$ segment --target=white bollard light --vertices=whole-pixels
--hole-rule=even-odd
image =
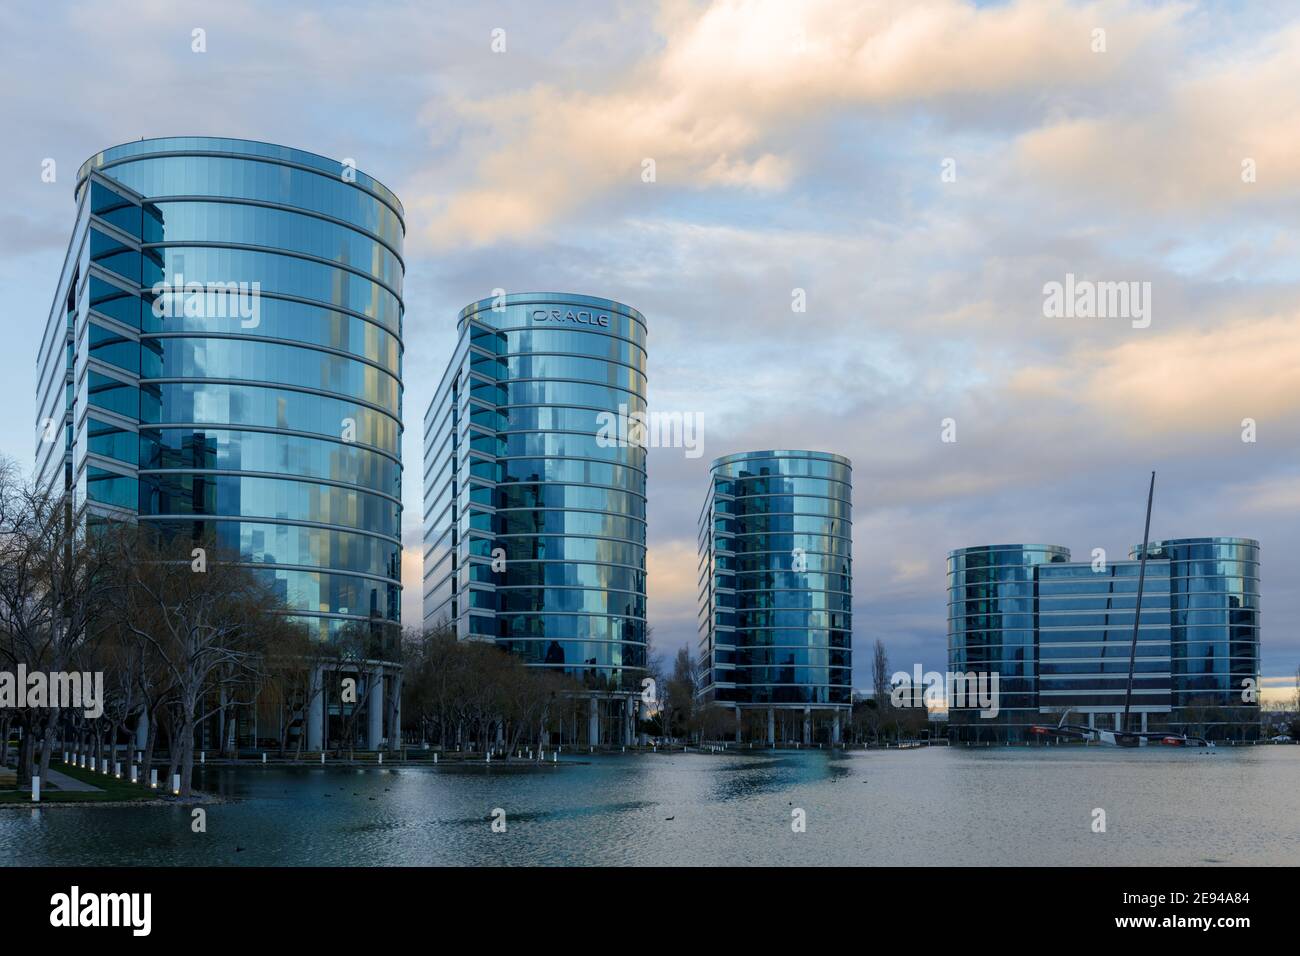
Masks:
[[[265,764],[267,763],[267,755],[264,751],[262,754],[262,763]]]
[[[321,765],[325,765],[325,754],[323,751],[321,754],[321,759],[320,761]]]
[[[382,766],[383,760],[383,755],[381,751],[378,755],[378,764]]]
[[[173,774],[172,781],[172,787],[174,795],[179,795],[180,787],[180,774]]]
[[[132,763],[130,765],[130,782],[134,784],[138,783],[138,780],[136,768],[136,764]]]
[[[201,765],[205,764],[206,760],[206,752],[201,750],[200,755],[200,763]]]
[[[40,802],[40,778],[37,774],[32,777],[31,790],[31,796],[32,802]]]
[[[115,778],[120,779],[122,775],[121,772],[121,762],[115,762],[115,770],[114,772]]]
[[[157,788],[157,774],[158,772],[156,768],[150,769],[150,786],[153,790]]]
[[[436,751],[433,756],[433,761],[435,765],[438,763],[438,754]]]

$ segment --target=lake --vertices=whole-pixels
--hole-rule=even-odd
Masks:
[[[427,768],[209,767],[196,771],[197,786],[235,799],[207,807],[207,833],[191,833],[189,809],[166,807],[70,807],[0,811],[0,861],[7,865],[690,865],[1294,865],[1300,862],[1300,745],[1210,749],[1165,748],[938,748],[874,751],[579,756],[538,767],[474,766]],[[506,833],[492,832],[493,809],[505,810]],[[1093,832],[1095,808],[1105,810],[1106,832]],[[806,832],[791,832],[794,810],[803,810]]]

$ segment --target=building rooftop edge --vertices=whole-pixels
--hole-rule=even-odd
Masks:
[[[341,167],[340,161],[320,153],[269,141],[235,137],[188,134],[145,138],[118,143],[94,153],[78,167],[75,190],[88,175],[90,170],[122,158],[190,152],[224,152],[221,146],[255,145],[272,147],[288,154],[277,158],[291,159],[295,156],[322,162],[331,167]],[[397,206],[399,214],[405,219],[404,205],[393,190],[370,173],[358,168],[357,172],[388,195]],[[231,148],[230,155],[269,159],[277,157],[248,150]],[[122,152],[130,148],[142,145],[158,144],[161,148],[153,151]],[[214,145],[194,146],[181,146],[180,141],[203,140]],[[327,172],[316,163],[304,161],[304,165]],[[120,156],[110,155],[121,152]]]
[[[843,464],[852,469],[852,462],[848,457],[831,452],[812,450],[784,449],[766,449],[733,453],[716,458],[711,462],[710,470],[714,470],[721,465],[739,461],[769,458],[801,458],[831,461]]]

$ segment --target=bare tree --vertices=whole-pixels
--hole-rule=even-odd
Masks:
[[[269,626],[266,653],[266,698],[278,710],[278,750],[281,757],[287,754],[289,736],[294,727],[298,727],[296,756],[301,757],[306,736],[305,726],[313,709],[319,708],[325,681],[316,677],[336,655],[328,643],[312,639],[305,626],[278,616]]]
[[[681,647],[674,658],[673,673],[662,688],[660,703],[661,724],[664,735],[672,739],[674,725],[680,723],[688,733],[692,724],[695,704],[696,680],[694,665],[688,647]]]
[[[236,564],[234,555],[223,555],[212,541],[165,540],[148,529],[135,529],[136,533],[115,535],[122,567],[126,569],[126,586],[121,589],[116,619],[120,626],[155,652],[175,689],[168,723],[171,739],[171,772],[180,774],[180,797],[190,796],[196,727],[234,698],[250,704],[261,677],[265,634],[260,625],[265,618],[281,609],[249,568]],[[218,703],[209,706],[214,694]]]
[[[9,461],[0,461],[0,633],[0,656],[15,666],[22,664],[31,672],[66,673],[88,638],[88,628],[114,583],[108,553],[101,536],[88,533],[85,523],[75,516],[71,494],[55,494],[20,481],[15,467]],[[30,782],[33,762],[38,760],[40,776],[47,776],[55,730],[61,721],[59,706],[26,708],[17,715],[24,730],[18,772],[19,785]],[[35,754],[35,743],[40,740],[39,758]]]
[[[881,640],[877,639],[874,643],[872,663],[872,679],[873,695],[877,703],[878,709],[882,709],[889,698],[889,667],[887,651]]]

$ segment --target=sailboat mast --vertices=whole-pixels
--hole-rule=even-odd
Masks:
[[[1136,600],[1134,625],[1131,645],[1128,677],[1122,725],[1122,730],[1128,732],[1134,678],[1136,654],[1144,589],[1145,573],[1149,544],[1149,535],[1155,476],[1154,470],[1151,475],[1147,506],[1143,541],[1139,569],[1139,577]]]

